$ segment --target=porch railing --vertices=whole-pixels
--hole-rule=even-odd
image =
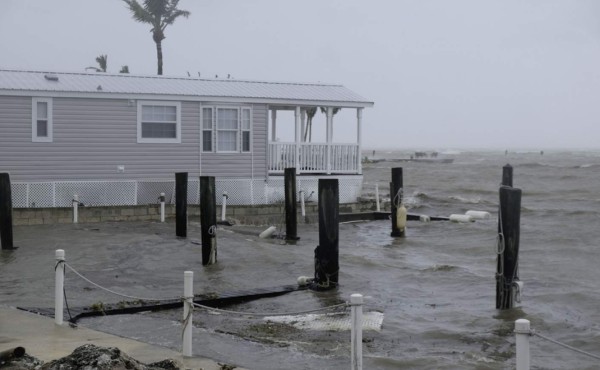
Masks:
[[[360,156],[358,144],[322,143],[299,143],[298,153],[296,156],[296,143],[284,142],[278,142],[276,143],[269,143],[269,159],[268,163],[269,173],[283,173],[285,168],[292,167],[296,167],[299,173],[325,173],[323,174],[337,173],[358,174],[360,171]]]

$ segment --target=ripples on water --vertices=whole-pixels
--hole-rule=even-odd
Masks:
[[[600,353],[600,291],[599,287],[600,235],[600,155],[596,153],[511,153],[453,152],[453,164],[439,164],[404,162],[382,162],[364,165],[364,197],[373,197],[377,182],[382,197],[389,199],[390,167],[403,166],[405,199],[410,212],[444,216],[473,209],[493,213],[492,219],[469,224],[409,222],[406,238],[390,238],[390,221],[340,224],[340,289],[325,293],[301,292],[231,307],[240,310],[276,312],[321,307],[347,300],[351,293],[359,292],[368,297],[366,309],[385,313],[381,332],[366,331],[364,345],[365,369],[514,369],[514,320],[527,317],[535,329],[553,338],[590,352]],[[280,369],[349,368],[349,333],[296,331],[281,327],[267,328],[261,320],[198,312],[195,317],[195,353],[254,369]],[[316,227],[300,226],[301,241],[295,246],[258,241],[255,237],[239,238],[237,244],[219,247],[220,264],[210,268],[196,268],[196,291],[221,291],[250,286],[268,286],[292,283],[298,275],[312,275],[313,241],[318,240]],[[87,267],[89,277],[100,279],[110,273],[111,288],[127,287],[151,297],[173,280],[172,291],[179,291],[180,272],[190,264],[186,262],[158,274],[155,270],[165,255],[156,252],[157,244],[169,245],[185,262],[197,259],[197,247],[159,233],[151,237],[132,236],[126,249],[101,230],[87,242],[100,246],[85,254],[71,253],[71,260]],[[514,186],[522,189],[520,277],[525,284],[522,305],[502,312],[495,309],[495,242],[497,223],[495,219],[502,168],[507,162],[514,166]],[[180,310],[140,315],[109,317],[86,320],[86,325],[175,348],[180,344]],[[532,369],[595,369],[599,366],[590,359],[534,337],[531,341]],[[410,153],[382,152],[376,156],[390,158],[408,157]],[[9,267],[13,257],[1,255],[0,263]],[[31,291],[21,298],[32,306]],[[85,290],[73,298],[85,300]]]

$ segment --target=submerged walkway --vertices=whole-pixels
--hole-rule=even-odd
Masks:
[[[223,368],[218,363],[208,359],[193,357],[184,357],[178,352],[162,347],[156,346],[133,340],[104,333],[79,326],[75,328],[70,327],[66,322],[63,326],[57,326],[53,319],[7,307],[0,307],[0,350],[12,348],[20,346],[26,348],[26,353],[43,361],[47,362],[64,357],[72,353],[75,348],[85,344],[92,344],[104,347],[116,347],[128,355],[141,362],[146,364],[167,359],[175,360],[184,368],[211,370],[217,370]]]

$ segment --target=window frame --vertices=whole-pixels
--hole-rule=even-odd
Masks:
[[[49,98],[33,97],[32,100],[32,142],[53,142],[53,99]],[[47,107],[47,115],[46,119],[47,131],[47,136],[38,136],[38,107],[37,109],[38,103],[46,103]]]
[[[182,142],[181,133],[181,102],[175,101],[163,101],[141,100],[137,102],[137,143],[164,143],[177,144]],[[176,138],[144,138],[142,135],[143,113],[143,106],[168,106],[175,107],[176,111]],[[148,121],[155,123],[166,123],[169,121]]]
[[[211,106],[201,106],[200,123],[200,132],[201,132],[200,136],[201,152],[206,153],[213,153],[215,150],[215,119],[215,107]],[[210,116],[211,122],[210,129],[204,128],[204,119],[205,121],[204,111],[205,109],[210,110]],[[210,132],[210,139],[211,147],[208,151],[204,146],[204,132]]]
[[[253,126],[252,107],[239,105],[202,105],[201,108],[200,120],[201,150],[204,153],[229,154],[245,154],[252,153],[253,149]],[[219,109],[232,109],[237,111],[237,130],[229,129],[218,129]],[[218,150],[219,131],[235,131],[236,135],[236,149],[233,151]],[[209,130],[204,128],[204,109],[211,109],[212,128],[211,131],[211,150],[206,150],[204,147],[204,132]],[[249,140],[249,150],[243,150],[243,138],[244,132],[248,132]],[[248,129],[243,129],[244,117],[243,119],[244,111],[248,111],[249,125]]]

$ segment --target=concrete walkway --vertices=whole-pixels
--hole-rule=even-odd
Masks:
[[[92,344],[105,347],[116,347],[135,359],[146,364],[167,359],[172,359],[179,363],[182,368],[210,370],[218,370],[222,367],[212,360],[199,358],[184,358],[180,353],[166,348],[155,346],[137,341],[96,331],[82,327],[72,328],[66,323],[62,326],[57,326],[53,319],[12,308],[0,307],[0,351],[20,346],[26,348],[26,353],[46,362],[58,359],[71,354],[74,349],[85,344]]]

